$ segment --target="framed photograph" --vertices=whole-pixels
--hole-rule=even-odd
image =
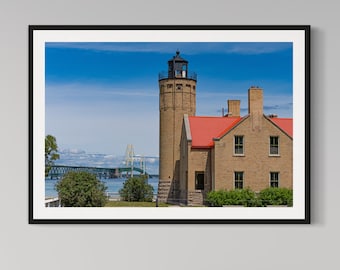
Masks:
[[[218,224],[265,223],[269,224],[310,223],[310,25],[270,26],[150,26],[99,26],[31,25],[29,29],[29,224],[55,223],[123,223],[128,224],[155,223]]]

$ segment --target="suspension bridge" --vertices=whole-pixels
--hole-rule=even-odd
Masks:
[[[77,172],[86,172],[94,174],[99,178],[110,178],[129,177],[133,177],[136,172],[140,175],[146,175],[150,176],[146,171],[146,165],[144,156],[136,156],[134,153],[133,145],[129,144],[127,147],[125,157],[125,163],[123,167],[107,168],[100,167],[82,166],[55,165],[52,166],[48,174],[47,178],[56,179],[61,178],[65,174],[72,171]]]
[[[77,172],[86,172],[94,174],[99,178],[116,178],[126,176],[133,176],[134,172],[136,172],[142,175],[148,175],[145,171],[137,167],[132,168],[130,167],[107,168],[96,167],[80,166],[75,166],[57,165],[53,165],[50,170],[48,175],[48,179],[49,178],[53,179],[62,177],[65,174],[72,171]]]

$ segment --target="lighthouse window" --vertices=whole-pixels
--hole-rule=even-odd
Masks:
[[[182,74],[181,70],[175,70],[175,76],[177,77],[181,77]]]
[[[182,90],[183,85],[181,84],[176,84],[176,90]]]

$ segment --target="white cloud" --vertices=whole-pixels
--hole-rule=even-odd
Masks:
[[[79,149],[64,149],[60,151],[60,153],[65,154],[79,154],[77,155],[81,154],[83,154],[87,153],[83,150]]]
[[[47,99],[46,106],[46,132],[57,137],[58,143],[68,148],[81,148],[87,151],[107,153],[113,153],[116,155],[124,154],[126,145],[131,143],[135,145],[135,149],[140,153],[146,155],[158,155],[158,94],[146,89],[119,91],[106,86],[99,86],[76,83],[78,84],[56,85],[49,85],[46,95]]]
[[[118,85],[105,85],[97,83],[92,84],[90,83],[82,83],[48,83],[46,86],[46,95],[49,97],[48,102],[54,102],[62,99],[67,102],[68,98],[74,101],[74,99],[79,99],[83,100],[87,98],[99,99],[104,99],[115,98],[119,96],[131,98],[132,97],[158,97],[158,90],[157,85],[153,88],[147,87],[141,88],[141,86],[131,87],[127,88],[126,84]]]

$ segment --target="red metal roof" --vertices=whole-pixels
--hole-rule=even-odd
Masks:
[[[213,138],[217,138],[227,132],[239,122],[243,119],[240,117],[219,117],[197,116],[189,116],[190,129],[192,138],[192,148],[209,148],[214,145]]]
[[[190,129],[192,140],[192,148],[210,148],[214,146],[213,138],[219,138],[229,131],[241,121],[244,117],[220,117],[198,116],[189,116]],[[267,118],[291,137],[293,137],[293,118]]]
[[[293,119],[291,118],[278,118],[274,117],[276,118],[269,118],[269,119],[286,133],[291,137],[293,137]]]

